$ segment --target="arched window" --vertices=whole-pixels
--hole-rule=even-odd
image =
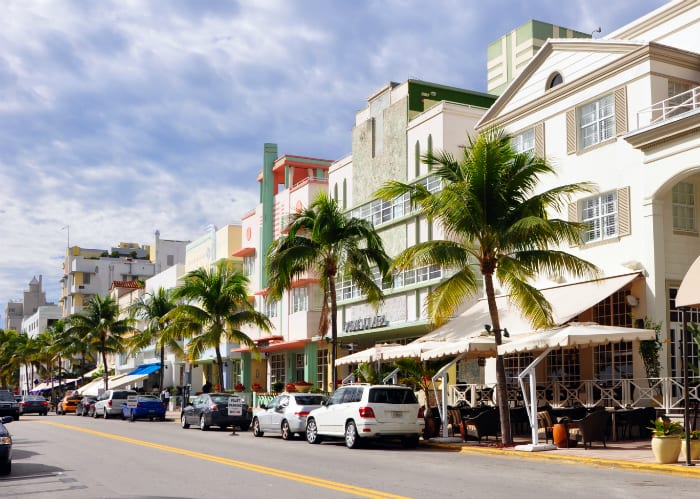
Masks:
[[[336,202],[337,203],[339,199],[338,196],[338,186],[336,182],[334,185],[334,194],[333,192],[334,199]]]
[[[419,177],[420,175],[420,145],[418,141],[416,141],[415,146],[415,177]]]
[[[430,133],[427,140],[427,152],[429,155],[432,154],[433,150],[433,143],[432,136]],[[432,165],[428,165],[428,169],[429,171],[432,170]]]
[[[550,89],[558,85],[563,83],[563,78],[559,72],[555,72],[549,77],[547,85],[547,89]]]
[[[342,197],[342,208],[345,209],[347,208],[347,180],[343,178]]]

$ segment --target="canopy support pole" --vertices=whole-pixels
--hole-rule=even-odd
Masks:
[[[441,392],[442,398],[441,403],[438,404],[438,408],[442,425],[442,437],[439,438],[443,441],[450,438],[447,426],[448,422],[447,419],[447,370],[467,355],[463,353],[439,369],[437,373],[432,376],[433,390],[437,401],[437,390],[435,387],[435,383],[439,378],[441,381]],[[426,405],[429,403],[426,399]]]
[[[529,365],[518,375],[519,384],[523,393],[523,399],[528,416],[531,428],[532,444],[514,446],[516,450],[532,452],[550,450],[556,449],[556,446],[552,444],[539,444],[537,413],[537,409],[536,366],[545,358],[552,348],[547,348]],[[524,380],[525,376],[529,376],[529,399]]]

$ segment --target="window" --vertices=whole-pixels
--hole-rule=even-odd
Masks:
[[[551,351],[547,356],[547,380],[550,382],[560,382],[575,385],[580,382],[580,368],[579,351],[575,349],[562,349]]]
[[[272,354],[270,357],[270,380],[271,384],[278,382],[286,382],[285,361],[285,354]]]
[[[627,301],[627,297],[630,293],[629,290],[621,290],[612,294],[608,297],[595,305],[592,310],[593,316],[593,321],[599,324],[609,326],[613,326],[632,327],[632,322],[631,309]]]
[[[556,72],[549,79],[547,88],[552,88],[558,85],[563,83],[563,78],[560,73]]]
[[[536,129],[532,128],[513,136],[511,139],[511,146],[517,153],[534,152],[535,148],[535,130]]]
[[[265,312],[268,318],[274,318],[278,316],[278,301],[268,300],[266,298],[265,307]]]
[[[86,272],[83,272],[83,284],[90,284],[91,278],[91,274]]]
[[[337,183],[335,183],[333,189],[333,197],[336,202],[337,203],[339,199],[338,196],[338,187]]]
[[[306,287],[301,287],[292,289],[292,313],[308,310],[308,291]]]
[[[633,376],[633,353],[632,342],[621,342],[616,344],[599,345],[594,347],[594,374],[596,382],[611,383],[624,379],[631,379]]]
[[[693,109],[692,98],[692,94],[686,93],[692,88],[689,84],[677,81],[669,80],[668,83],[668,99],[664,103],[664,114],[666,118],[680,114]]]
[[[318,385],[317,387],[323,390],[327,389],[328,376],[329,356],[329,350],[317,350],[317,368],[316,377]]]
[[[427,153],[428,155],[432,155],[433,151],[433,143],[432,136],[430,133],[427,140]],[[432,170],[432,164],[428,164],[428,171]]]
[[[520,353],[503,357],[507,384],[511,384],[518,385],[518,375],[528,366],[533,362],[533,357],[532,353]]]
[[[255,268],[255,257],[253,256],[246,256],[244,257],[243,258],[243,272],[245,276],[249,276],[253,275]]]
[[[302,353],[296,353],[295,356],[295,381],[305,381],[305,355]]]
[[[581,221],[589,226],[584,231],[583,241],[587,243],[609,239],[618,236],[617,197],[617,191],[612,191],[582,201],[582,214]]]
[[[673,187],[672,192],[673,230],[696,232],[695,217],[694,184],[686,182],[680,182]]]
[[[345,209],[347,208],[347,180],[343,178],[342,197],[342,208]]]
[[[615,117],[614,98],[612,93],[597,100],[584,105],[578,108],[578,122],[580,142],[582,148],[587,148],[611,138],[615,136]]]
[[[415,177],[419,177],[420,175],[420,145],[418,141],[416,141],[414,149],[414,157]]]

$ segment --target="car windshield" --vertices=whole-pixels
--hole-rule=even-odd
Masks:
[[[418,403],[414,392],[408,389],[374,388],[370,390],[369,397],[369,403],[412,404]]]
[[[9,392],[0,392],[0,400],[3,401],[15,401],[14,395]]]
[[[323,395],[298,395],[294,397],[298,405],[321,405],[321,404],[325,398]]]

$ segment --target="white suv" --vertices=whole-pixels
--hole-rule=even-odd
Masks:
[[[98,396],[96,401],[93,406],[92,412],[93,418],[102,417],[107,420],[110,416],[122,415],[122,406],[126,404],[129,395],[137,395],[137,392],[132,390],[107,390]]]
[[[343,386],[334,392],[332,396],[320,407],[310,412],[307,418],[306,429],[306,440],[312,444],[320,443],[324,437],[344,438],[347,448],[358,448],[363,440],[375,438],[399,438],[405,448],[416,448],[424,426],[424,419],[419,415],[420,407],[415,394],[410,388],[402,386],[386,385],[353,384]]]

